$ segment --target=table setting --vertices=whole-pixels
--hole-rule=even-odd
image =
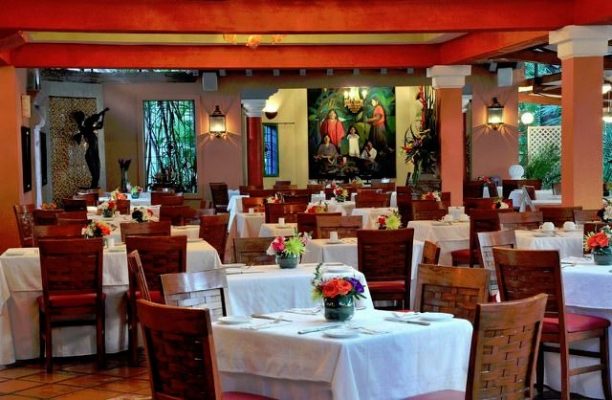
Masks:
[[[263,223],[260,228],[258,237],[288,236],[293,235],[297,230],[297,223],[286,223],[284,218],[279,218],[278,223]]]
[[[557,228],[550,222],[544,222],[539,229],[533,230],[515,230],[516,243],[518,248],[542,250],[559,250],[560,258],[573,257],[580,257],[584,254],[583,245],[583,229],[581,225],[577,225],[570,221],[564,223],[563,228]]]
[[[414,240],[423,242],[427,240],[437,244],[441,248],[439,261],[441,265],[452,265],[451,252],[469,247],[469,239],[470,225],[469,221],[462,221],[461,218],[465,219],[465,217],[459,217],[459,220],[434,221],[435,220],[417,220],[409,221],[408,227],[414,229]]]
[[[387,207],[383,207],[377,208],[371,207],[373,208],[354,208],[350,215],[355,216],[362,216],[362,229],[378,229],[377,222],[379,216],[388,216],[397,213],[397,208]]]

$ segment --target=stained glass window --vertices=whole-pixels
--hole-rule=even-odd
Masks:
[[[193,100],[145,100],[144,105],[144,137],[146,186],[149,190],[155,185],[172,186],[178,191],[189,193],[197,193],[197,172],[195,126],[195,105]]]
[[[278,140],[278,124],[263,124],[263,149],[264,171],[264,177],[279,177],[279,163]]]

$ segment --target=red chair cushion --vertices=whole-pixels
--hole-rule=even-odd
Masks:
[[[64,294],[54,294],[49,296],[50,304],[53,307],[74,307],[91,306],[95,305],[96,301],[96,293],[90,293]],[[44,297],[40,295],[37,299],[38,304],[40,309],[44,311]],[[106,296],[102,292],[102,299],[104,300]]]
[[[442,390],[444,391],[439,391],[428,393],[423,394],[408,398],[407,400],[465,400],[465,393],[460,391],[448,390]]]
[[[151,299],[152,302],[157,303],[163,304],[164,303],[161,291],[151,291],[149,292]],[[140,291],[136,291],[136,297],[137,299],[141,299],[141,293]]]
[[[405,290],[405,281],[378,281],[368,282],[368,287],[371,292],[386,293],[390,293],[401,292]]]
[[[222,398],[225,400],[274,400],[271,398],[259,395],[247,393],[233,392],[224,392]]]
[[[459,249],[461,250],[456,250],[451,252],[451,256],[454,264],[469,264],[470,262],[470,250],[468,249]]]
[[[606,328],[610,326],[610,321],[606,319],[593,316],[570,313],[565,313],[565,322],[567,331],[571,333],[578,332],[582,332],[602,328]],[[544,334],[550,334],[559,333],[559,322],[558,318],[545,317],[542,332]]]

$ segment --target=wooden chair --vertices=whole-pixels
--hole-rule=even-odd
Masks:
[[[285,221],[289,223],[293,223],[297,222],[297,213],[304,213],[309,203],[266,203],[264,207],[265,207],[265,219],[266,223],[278,223],[279,218],[285,218]]]
[[[131,215],[131,201],[127,199],[119,199],[115,201],[116,205],[116,209],[120,214],[125,215]]]
[[[431,200],[412,200],[410,203],[409,220],[438,220],[445,216],[447,212],[442,203],[437,201]]]
[[[473,323],[476,316],[476,304],[487,302],[488,290],[489,272],[483,269],[448,267],[436,265],[420,264],[418,268],[415,304],[415,310],[421,312],[438,312],[451,313],[456,317],[466,319]]]
[[[196,215],[196,211],[190,207],[186,205],[162,205],[160,208],[160,214],[159,221],[169,221],[172,225],[177,226],[181,226],[185,225],[185,221],[191,219]]]
[[[429,240],[425,240],[424,242],[422,259],[421,264],[430,264],[435,265],[439,263],[440,252],[441,250],[439,246]]]
[[[356,208],[378,208],[389,207],[390,201],[390,193],[363,192],[359,192],[355,197]]]
[[[171,191],[151,191],[151,205],[182,205],[184,200],[182,194],[176,194]]]
[[[306,204],[306,205],[310,202],[311,194],[309,193],[305,193],[299,194],[294,191],[292,192],[294,193],[282,194],[283,202],[286,203],[291,203]]]
[[[440,192],[440,197],[443,208],[447,211],[448,211],[448,209],[451,205],[451,193],[449,192]]]
[[[22,205],[14,205],[13,209],[19,234],[20,242],[21,247],[33,247],[33,212],[35,208],[33,204],[24,204]]]
[[[319,193],[325,189],[323,188],[325,188],[323,184],[307,184],[306,188],[312,193]]]
[[[538,207],[538,211],[542,212],[543,221],[548,222],[553,222],[556,227],[563,227],[564,222],[570,221],[574,221],[574,211],[582,209],[581,205],[574,207]]]
[[[210,313],[209,309],[192,309],[159,304],[138,299],[137,305],[149,367],[149,377],[153,399],[168,400],[222,399],[265,400],[262,396],[232,392],[223,393],[217,365]]]
[[[466,392],[446,390],[411,397],[410,400],[454,400],[477,399],[533,399],[532,391],[534,371],[538,360],[538,351],[542,332],[546,295],[541,294],[522,300],[491,304],[477,304],[471,347]]]
[[[480,181],[470,181],[464,182],[463,188],[463,192],[464,198],[483,198],[484,187],[486,186],[488,188],[490,197],[497,197],[497,188],[494,182],[488,183],[483,182],[485,181]]]
[[[398,199],[400,195],[408,196],[408,198],[412,199],[413,190],[412,186],[396,186],[396,191]]]
[[[516,238],[514,230],[499,230],[501,231],[481,232],[478,233],[478,239],[480,250],[481,265],[490,272],[489,277],[489,294],[491,298],[496,298],[498,293],[498,288],[492,248],[497,247],[516,248]]]
[[[270,256],[266,252],[271,242],[275,238],[271,237],[265,238],[235,238],[234,241],[235,259],[237,263],[243,263],[247,265],[268,265],[275,264],[275,255]]]
[[[200,216],[199,220],[200,226],[199,233],[199,237],[203,239],[216,249],[222,262],[225,258],[225,252],[228,230],[229,214],[217,214],[219,215]]]
[[[128,254],[128,272],[132,274],[136,277],[137,285],[137,289],[140,293],[140,298],[148,301],[152,301],[150,292],[147,285],[146,278],[140,257],[138,252],[139,251],[135,250]]]
[[[524,186],[531,186],[536,190],[540,190],[542,184],[541,180],[535,179],[521,179],[517,180],[502,180],[503,192],[503,198],[507,199],[512,191],[513,190],[522,188]],[[535,191],[534,195],[533,199],[535,199]]]
[[[247,194],[251,197],[261,197],[265,198],[270,197],[275,195],[277,191],[273,189],[250,189]]]
[[[314,214],[316,213],[297,213],[297,229],[299,233],[307,233],[313,237],[316,233],[316,216],[322,213]],[[334,216],[341,216],[340,212],[335,213],[323,213],[323,215]]]
[[[87,202],[85,199],[71,198],[63,198],[62,201],[63,209],[66,211],[83,211],[87,212]]]
[[[186,271],[186,252],[187,236],[131,236],[125,237],[127,254],[137,250],[141,259],[147,285],[152,301],[157,302],[162,302],[161,285],[159,277],[161,274]],[[129,273],[129,286],[127,294],[127,316],[128,338],[128,349],[129,361],[131,365],[137,365],[137,356],[138,336],[136,331],[138,320],[136,312],[136,300],[141,297],[138,287],[137,278],[134,274]]]
[[[512,211],[508,209],[504,210],[497,210],[473,209],[470,218],[469,247],[470,248],[457,250],[451,252],[452,262],[452,266],[465,265],[469,265],[471,269],[476,265],[480,265],[480,255],[478,237],[478,232],[488,232],[500,230],[500,224],[498,214],[505,211],[510,212]]]
[[[264,188],[262,186],[250,185],[246,186],[242,185],[240,186],[239,187],[239,191],[240,195],[249,195],[249,192],[252,190],[260,190]]]
[[[493,209],[495,200],[494,198],[468,198],[464,197],[464,201],[463,202],[466,214],[470,216],[473,209]]]
[[[224,182],[210,182],[209,185],[211,192],[213,207],[217,212],[222,213],[227,212],[227,209],[229,202],[228,185]]]
[[[42,239],[71,239],[82,238],[82,225],[72,224],[68,224],[66,225],[35,225],[32,230],[33,238],[33,245],[37,246]]]
[[[255,209],[255,212],[265,212],[265,197],[245,197],[241,199],[242,205],[242,209],[244,213],[248,212],[251,208]]]
[[[62,209],[54,209],[50,210],[36,209],[32,213],[33,217],[34,225],[55,225],[57,222],[57,214],[65,211]]]
[[[163,296],[165,304],[179,307],[198,308],[206,308],[210,310],[212,320],[215,321],[220,317],[227,315],[226,304],[226,298],[228,286],[225,271],[217,269],[190,273],[174,273],[161,275],[161,280]]]
[[[413,229],[402,229],[398,230],[357,230],[358,246],[358,268],[366,277],[373,300],[396,301],[399,308],[408,308],[410,304],[410,288],[412,264]]]
[[[358,230],[362,229],[362,216],[338,216],[326,214],[315,214],[315,231],[316,233],[314,237],[320,239],[329,239],[331,231],[336,231],[339,238],[356,237]]]
[[[553,343],[559,345],[554,347],[542,344],[538,366],[538,391],[542,394],[544,368],[542,352],[547,351],[560,353],[561,373],[561,399],[570,400],[569,378],[576,375],[600,370],[605,399],[611,399],[610,376],[608,348],[608,329],[611,323],[606,319],[593,316],[566,312],[561,274],[559,254],[558,250],[518,250],[495,247],[493,251],[499,288],[502,301],[521,299],[541,293],[548,294],[545,317],[542,333],[542,343]],[[570,344],[592,338],[599,338],[600,352],[570,349]],[[569,363],[569,355],[598,358],[600,364],[571,369]]]
[[[160,222],[148,222],[140,223],[128,222],[120,224],[121,234],[121,238],[122,242],[125,242],[127,236],[171,236],[171,226],[170,222],[166,221],[162,221]]]
[[[64,211],[56,214],[57,218],[56,223],[64,225],[67,224],[78,224],[82,226],[86,225],[88,223],[87,212],[85,211]]]
[[[586,210],[582,209],[577,209],[575,210],[574,211],[574,222],[578,224],[584,224],[585,222],[598,221],[599,221],[599,218],[597,214],[599,210],[595,209],[590,209]]]
[[[94,207],[98,205],[99,195],[98,191],[96,190],[93,192],[79,192],[76,196],[75,194],[74,199],[81,199],[86,201],[86,206],[90,206]]]
[[[40,254],[41,276],[43,294],[37,298],[39,310],[40,356],[44,354],[46,370],[51,373],[52,369],[53,341],[52,332],[54,327],[69,326],[94,325],[96,330],[97,363],[99,368],[103,367],[105,363],[105,295],[102,290],[103,262],[103,241],[100,237],[93,239],[41,240],[38,244]]]
[[[384,182],[373,180],[372,179],[371,186],[374,189],[380,189],[382,193],[392,192],[396,190],[396,186],[395,182]]]
[[[499,213],[499,221],[502,229],[510,229],[514,230],[521,229],[538,229],[543,222],[543,218],[542,213],[538,211],[539,212],[515,212]]]

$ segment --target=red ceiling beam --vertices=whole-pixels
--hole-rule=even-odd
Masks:
[[[0,66],[12,65],[11,61],[10,52],[6,50],[0,50]]]
[[[476,0],[441,0],[431,1],[397,0],[344,1],[334,0],[227,0],[223,1],[155,0],[109,0],[97,3],[79,0],[1,0],[0,29],[105,32],[162,32],[239,33],[305,33],[450,32],[536,30],[553,30],[576,22],[575,12],[581,24],[594,24],[611,17],[609,0],[522,0],[504,1]]]
[[[12,50],[12,64],[18,67],[129,68],[180,68],[193,69],[216,68],[345,68],[386,68],[425,67],[440,63],[438,46],[426,45],[354,46],[261,46],[256,49],[250,49],[245,46],[133,46],[54,44],[28,44]]]
[[[499,32],[473,33],[441,44],[440,53],[443,64],[469,64],[497,57],[505,53],[511,52],[541,44],[548,42],[548,31],[525,32]]]

